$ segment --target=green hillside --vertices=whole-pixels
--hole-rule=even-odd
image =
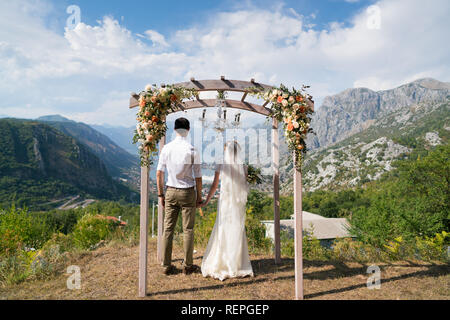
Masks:
[[[135,179],[139,172],[139,161],[137,155],[133,155],[126,151],[120,147],[108,137],[84,123],[72,121],[63,117],[56,115],[37,118],[38,121],[42,121],[69,136],[73,137],[86,146],[105,163],[106,168],[111,176],[118,178],[131,179]]]
[[[75,139],[50,126],[40,122],[15,119],[0,119],[0,206],[8,206],[13,202],[20,206],[26,205],[32,208],[48,207],[50,203],[65,197],[77,195],[102,199],[130,199],[132,193],[128,188],[113,180],[108,172],[104,163],[86,146]]]

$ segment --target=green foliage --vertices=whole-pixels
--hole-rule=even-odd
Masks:
[[[213,212],[208,214],[204,214],[204,217],[196,217],[196,222],[194,230],[194,240],[196,245],[200,245],[201,246],[206,247],[214,226],[217,214],[216,212]]]
[[[13,254],[4,255],[0,255],[0,284],[4,285],[8,285],[15,284],[22,282],[28,278],[30,274],[27,263],[29,260],[27,253],[21,250]]]
[[[44,219],[34,219],[29,213],[27,209],[16,209],[15,207],[11,207],[8,211],[0,211],[0,254],[12,253],[25,247],[36,248],[40,248],[51,236],[54,231],[46,222]]]
[[[257,168],[251,165],[247,165],[247,180],[249,184],[252,184],[257,185],[262,183],[263,182],[263,178],[261,172],[261,168]]]
[[[449,262],[450,258],[446,249],[450,244],[450,233],[443,231],[440,233],[436,233],[434,237],[416,238],[416,242],[417,254],[420,259],[428,261],[436,260],[436,259],[445,261]]]
[[[62,271],[67,260],[65,256],[67,252],[89,249],[102,240],[109,240],[136,245],[139,233],[138,216],[138,206],[109,202],[99,202],[84,209],[78,209],[65,211],[57,210],[46,212],[29,212],[25,209],[15,209],[14,207],[0,212],[0,285],[16,284],[29,279],[44,279],[52,276]],[[116,222],[104,219],[106,214],[113,216],[122,216],[131,222],[125,227],[118,227]],[[37,250],[26,249],[31,247]]]
[[[324,190],[320,190],[306,193],[303,198],[303,210],[313,212],[329,218],[336,218],[349,217],[356,208],[365,208],[369,205],[370,201],[362,189],[352,190],[354,189],[347,189],[345,190],[341,190],[336,192]]]
[[[248,240],[249,251],[253,253],[261,253],[259,252],[265,253],[269,252],[272,246],[272,241],[268,238],[265,237],[265,228],[258,218],[253,213],[252,208],[248,208],[247,212],[245,224],[246,224],[246,232]]]
[[[313,236],[313,229],[311,229],[304,233],[302,244],[303,248],[303,258],[309,260],[327,260],[329,257],[329,250],[320,244],[320,240]],[[280,234],[281,246],[281,252],[282,256],[293,258],[295,255],[295,247],[294,238],[290,236],[288,232],[283,229]]]
[[[110,239],[116,226],[112,221],[107,219],[103,216],[91,214],[87,214],[81,218],[75,226],[72,236],[76,247],[83,249],[88,249],[100,242],[101,240],[105,240]]]
[[[49,210],[62,204],[64,198],[76,195],[101,199],[110,199],[115,200],[126,199],[130,202],[135,194],[127,187],[111,178],[101,158],[88,145],[89,140],[84,138],[86,145],[69,135],[77,130],[67,130],[63,132],[46,124],[35,121],[15,119],[0,119],[0,208],[7,208],[14,204],[18,207],[26,206],[33,210]],[[115,163],[104,153],[102,157],[109,159],[111,163]],[[95,150],[105,150],[103,145]],[[114,159],[119,159],[120,155],[116,155]]]
[[[406,241],[411,242],[417,237],[432,236],[442,231],[448,232],[448,224],[450,209],[449,187],[450,175],[450,147],[446,145],[437,148],[421,159],[405,161],[398,163],[398,168],[383,180],[368,187],[365,191],[365,195],[370,201],[370,205],[366,208],[357,209],[350,220],[352,226],[351,231],[361,240],[375,245],[379,247],[401,236]]]
[[[251,208],[252,214],[261,220],[273,219],[273,213],[269,214],[269,209],[272,213],[274,209],[270,209],[273,202],[272,199],[267,196],[267,194],[259,190],[251,189],[249,192],[247,199],[247,209]]]
[[[0,285],[10,285],[15,284],[32,279],[46,279],[63,270],[66,259],[59,246],[46,246],[41,250],[37,251],[25,250],[19,250],[11,254],[0,255]]]

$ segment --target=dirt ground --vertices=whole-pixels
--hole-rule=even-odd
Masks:
[[[381,288],[369,290],[367,286],[367,280],[370,275],[367,271],[368,265],[355,263],[304,261],[304,289],[305,299],[443,299],[450,300],[450,268],[449,264],[405,261],[390,264],[384,263],[377,264],[381,271]],[[281,264],[275,265],[272,257],[261,255],[251,255],[255,277],[221,281],[204,277],[199,273],[186,276],[181,272],[182,250],[174,244],[174,263],[180,272],[169,276],[163,275],[159,266],[156,262],[156,242],[153,238],[149,243],[148,272],[148,293],[146,299],[221,299],[228,300],[255,299],[288,300],[294,298],[294,259],[283,259]],[[70,274],[62,274],[47,281],[31,281],[0,289],[0,299],[138,299],[138,247],[129,247],[120,245],[101,248],[81,255],[72,264],[80,266],[81,272],[81,290],[69,290],[66,283]],[[194,263],[200,266],[203,249],[198,249]]]

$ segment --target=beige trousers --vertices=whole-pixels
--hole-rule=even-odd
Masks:
[[[165,195],[165,215],[164,220],[163,243],[162,251],[164,255],[163,266],[166,267],[171,266],[173,237],[180,210],[182,215],[183,235],[184,259],[184,266],[188,267],[193,265],[194,233],[194,229],[196,205],[196,193],[195,188],[183,189],[178,189],[168,188]]]

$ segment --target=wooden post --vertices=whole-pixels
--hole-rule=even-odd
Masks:
[[[295,153],[294,155],[294,201],[295,223],[295,230],[294,228],[295,236],[295,296],[296,300],[303,300],[303,261],[302,242],[303,238],[302,229],[302,177],[300,172],[295,168],[296,164]]]
[[[147,279],[147,260],[148,238],[148,218],[149,196],[149,167],[147,166],[145,167],[141,167],[141,184],[140,207],[140,238],[139,261],[139,297],[146,297]]]
[[[273,117],[272,134],[272,152],[273,176],[273,189],[274,211],[274,246],[275,264],[279,264],[281,261],[281,256],[280,233],[280,213],[279,190],[279,142],[278,125],[278,121]]]
[[[162,244],[163,242],[162,238],[163,236],[164,214],[162,199],[158,197],[158,211],[157,232],[157,262],[162,264],[163,260]],[[165,136],[163,137],[162,137],[159,143],[159,154],[161,154],[161,152],[165,144],[166,140],[166,136]]]

